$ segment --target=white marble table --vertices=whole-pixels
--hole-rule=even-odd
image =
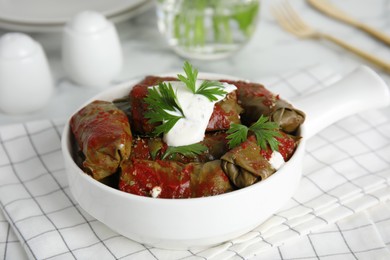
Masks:
[[[201,71],[233,75],[251,80],[256,80],[310,66],[321,64],[330,68],[341,75],[345,74],[360,64],[365,64],[374,68],[390,85],[390,75],[385,73],[358,57],[328,42],[309,40],[300,40],[282,30],[271,15],[270,10],[271,0],[262,0],[261,17],[257,30],[252,40],[240,51],[228,58],[214,61],[191,61]],[[122,82],[128,79],[145,75],[162,73],[180,70],[184,59],[180,57],[171,50],[157,30],[155,14],[153,8],[147,12],[118,25],[118,29],[122,43],[125,61],[123,70],[117,78],[115,82]],[[43,110],[27,115],[7,115],[0,112],[0,125],[23,122],[39,119],[48,119],[66,118],[88,98],[94,95],[99,90],[80,87],[70,82],[64,72],[61,63],[60,47],[61,33],[35,33],[30,35],[44,46],[55,80],[55,93],[52,100]],[[307,21],[324,31],[344,39],[390,62],[390,48],[355,29],[324,16],[308,6],[303,0],[293,0],[292,4]],[[357,18],[390,35],[390,0],[346,0],[340,1],[332,0],[338,5]],[[0,36],[7,32],[0,29]]]
[[[359,64],[369,64],[355,55],[345,51],[339,47],[329,43],[310,40],[300,40],[280,29],[270,12],[270,0],[263,0],[259,25],[250,43],[237,53],[226,59],[214,61],[191,61],[200,71],[215,72],[255,80],[308,66],[322,64],[329,66],[341,74],[348,72]],[[119,31],[123,46],[125,62],[123,70],[116,81],[123,81],[127,79],[148,74],[160,73],[180,70],[184,61],[169,48],[157,29],[154,9],[135,18],[118,25]],[[31,35],[44,46],[56,83],[56,90],[52,101],[42,110],[29,115],[11,116],[0,113],[0,124],[5,124],[41,118],[51,118],[66,117],[88,98],[97,92],[97,90],[81,88],[69,82],[62,68],[60,51],[61,33],[48,34],[44,33],[37,33]],[[360,31],[330,19],[312,9],[302,0],[291,1],[301,15],[312,24],[326,32],[332,33],[374,54],[390,61],[390,48],[381,43],[372,39]],[[361,20],[385,32],[390,33],[390,2],[385,0],[362,0],[358,2],[351,0],[343,0],[336,3]],[[377,70],[389,82],[390,76]],[[1,36],[6,31],[0,31]]]

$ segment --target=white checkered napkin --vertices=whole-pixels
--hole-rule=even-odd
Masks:
[[[321,230],[334,227],[333,223],[390,199],[390,115],[389,110],[368,112],[350,117],[324,130],[307,142],[307,153],[305,157],[303,178],[297,192],[287,205],[267,221],[253,231],[222,245],[204,250],[178,251],[163,250],[149,247],[136,243],[113,232],[83,211],[75,202],[69,193],[66,180],[60,147],[60,135],[63,121],[53,121],[47,120],[7,126],[0,126],[0,206],[4,214],[1,226],[6,237],[0,237],[0,248],[4,248],[4,256],[12,254],[9,259],[19,259],[14,252],[18,246],[10,227],[15,233],[29,257],[38,259],[198,259],[247,258],[267,252],[278,246],[294,239],[302,238],[311,243],[316,256],[328,257],[336,253],[342,258],[344,250],[327,251],[321,243],[322,239],[314,239],[314,234],[322,234],[324,238],[333,239]],[[276,93],[286,93],[288,99],[314,88],[322,88],[338,76],[323,67],[313,67],[283,75],[266,81],[266,85]],[[376,243],[364,251],[365,255],[375,256],[378,252],[375,247],[382,249],[380,255],[387,256],[388,250],[383,249],[383,244]],[[338,236],[344,237],[352,255],[359,252],[350,243],[358,244],[345,235],[346,228],[340,227]],[[379,240],[381,234],[384,241],[389,241],[388,232],[379,233],[371,230],[367,238]],[[389,221],[379,222],[380,209],[371,216],[380,227]],[[291,259],[287,254],[275,259]],[[312,233],[319,229],[322,233]]]
[[[12,229],[9,223],[1,211],[0,212],[0,259],[18,259],[22,260],[27,258],[24,250],[22,247],[20,242],[15,233]]]
[[[390,223],[390,202],[386,202],[368,210],[343,219],[333,224],[330,224],[318,231],[312,232],[306,236],[302,236],[296,239],[292,239],[284,245],[279,247],[272,247],[268,250],[255,256],[254,259],[258,260],[281,259],[377,259],[389,259],[390,255],[389,250],[386,245],[386,237],[382,235],[381,229]],[[247,247],[246,254],[250,253],[255,254],[258,248],[254,242],[252,252]],[[241,255],[244,259],[249,255]],[[387,230],[387,237],[389,233],[389,230]]]
[[[364,212],[355,214],[350,217],[329,225],[319,231],[289,241],[285,245],[277,247],[271,247],[270,244],[265,252],[258,253],[258,241],[254,241],[245,248],[244,252],[247,254],[236,254],[233,248],[221,251],[215,259],[222,259],[226,258],[235,259],[245,259],[250,258],[254,260],[273,260],[293,259],[295,260],[320,259],[389,259],[390,239],[390,202],[386,202],[374,207]],[[1,212],[0,213],[0,255],[5,259],[16,259],[20,260],[27,259],[25,252],[21,246],[15,234]],[[152,249],[155,255],[159,255],[159,259],[172,259],[173,254],[168,251],[162,250]],[[114,241],[114,243],[122,243],[122,247],[128,243],[124,238]],[[178,259],[203,259],[201,258],[192,256]],[[145,254],[145,259],[156,259],[149,254]],[[180,252],[175,253],[176,258]]]
[[[387,247],[388,250],[390,250],[390,202],[388,202],[381,205],[376,206],[372,208],[371,208],[368,214],[369,217],[372,222],[376,224],[377,230],[381,237],[383,242]]]

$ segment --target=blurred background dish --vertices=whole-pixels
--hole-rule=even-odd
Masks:
[[[57,0],[53,1],[41,0],[25,1],[27,0],[11,1],[0,0],[0,27],[9,30],[27,32],[59,32],[68,20],[77,13],[87,9],[96,11],[101,13],[114,23],[122,22],[147,10],[153,6],[153,0],[124,0],[126,1],[116,0],[109,1],[103,0],[92,0],[82,1],[72,0],[61,3],[62,1]]]

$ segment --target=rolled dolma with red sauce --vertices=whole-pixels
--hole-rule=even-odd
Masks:
[[[157,125],[148,123],[149,119],[145,117],[145,114],[148,110],[148,106],[144,99],[147,96],[149,87],[154,86],[163,81],[176,81],[179,79],[168,77],[162,77],[164,78],[149,76],[142,81],[134,86],[130,92],[130,99],[132,120],[131,123],[133,131],[140,134],[148,134],[152,132]],[[231,123],[240,123],[240,114],[242,110],[241,106],[238,104],[236,90],[227,95],[224,99],[216,103],[214,107],[214,110],[209,121],[206,131],[220,131],[229,129]]]
[[[256,121],[261,115],[268,116],[273,121],[277,123],[284,132],[288,133],[292,133],[296,131],[300,125],[304,122],[305,116],[303,112],[295,108],[289,103],[268,90],[262,84],[240,81],[220,80],[230,84],[234,84],[237,88],[237,94],[240,104],[244,110],[241,120],[245,125],[250,125]]]
[[[132,130],[137,133],[142,134],[147,134],[153,132],[157,124],[149,124],[149,119],[145,118],[145,114],[148,110],[148,106],[144,99],[147,96],[149,87],[157,85],[164,81],[177,81],[178,79],[171,77],[165,77],[147,76],[140,82],[133,87],[129,94],[129,98],[131,107],[130,109],[131,115],[131,120]]]
[[[148,75],[150,76],[146,76],[141,82],[138,83],[140,84],[148,86],[154,86],[165,81],[178,81],[178,79],[174,77],[163,77]]]
[[[236,90],[227,95],[224,99],[218,102],[214,105],[214,109],[209,121],[206,131],[216,131],[225,130],[229,129],[231,124],[233,123],[237,124],[241,123],[240,116],[243,110],[241,106],[238,104]]]
[[[236,187],[241,188],[251,185],[259,181],[267,178],[273,174],[275,170],[268,161],[261,154],[261,148],[257,144],[255,136],[250,136],[247,140],[238,146],[232,149],[225,154],[221,158],[221,164],[222,168],[231,181]]]
[[[277,170],[271,165],[270,161],[273,152],[268,146],[266,150],[262,150],[258,144],[256,138],[252,135],[243,143],[229,151],[221,157],[222,164],[222,168],[233,184],[239,188],[247,187],[257,182],[265,179],[272,175]],[[285,162],[289,160],[296,148],[298,139],[297,137],[280,132],[281,136],[276,138],[279,143],[278,146],[278,151]]]
[[[119,189],[126,192],[138,195],[157,198],[190,198],[216,195],[231,191],[233,189],[228,178],[221,168],[219,160],[203,163],[189,163],[185,164],[173,161],[155,160],[156,161],[146,160],[132,159],[123,164],[119,184]]]
[[[147,160],[162,160],[160,159],[170,160],[183,163],[196,162],[206,162],[218,159],[229,150],[228,145],[228,141],[226,138],[227,134],[224,132],[217,132],[213,133],[206,133],[204,140],[201,143],[208,149],[202,153],[198,155],[194,154],[193,156],[186,156],[179,153],[168,154],[167,151],[168,147],[166,143],[162,139],[158,137],[153,138],[145,137],[139,137],[133,138],[131,158]]]
[[[118,168],[124,160],[128,159],[131,152],[132,136],[128,119],[124,112],[116,107],[113,103],[104,101],[94,101],[83,108],[73,115],[70,122],[70,126],[84,159],[82,163],[82,168],[96,180],[100,180],[117,172]]]
[[[205,163],[193,163],[194,170],[191,174],[191,197],[201,197],[212,196],[229,192],[233,190],[233,187],[229,179],[222,169],[220,160],[215,160]]]

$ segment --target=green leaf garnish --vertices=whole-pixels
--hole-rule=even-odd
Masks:
[[[165,134],[176,124],[178,120],[185,117],[184,113],[178,101],[175,91],[170,83],[163,82],[157,86],[149,88],[147,96],[144,100],[148,105],[149,110],[145,114],[145,118],[149,118],[148,122],[151,124],[162,123],[156,127],[153,133],[156,135]],[[183,67],[186,76],[178,74],[179,81],[180,79],[192,93],[203,95],[211,101],[215,101],[218,100],[217,96],[222,96],[227,93],[224,89],[222,83],[215,81],[203,81],[201,85],[197,89],[196,84],[198,73],[197,69],[194,69],[190,63],[186,61]]]
[[[178,102],[176,95],[170,83],[160,83],[157,87],[153,87],[148,89],[148,94],[144,101],[149,105],[149,111],[145,113],[145,117],[149,119],[150,124],[161,122],[162,124],[156,127],[153,133],[157,135],[168,132],[176,123],[179,119],[184,118],[184,114],[181,107]]]
[[[228,143],[230,148],[236,147],[247,139],[247,136],[249,128],[247,126],[239,124],[231,124],[229,130],[226,132],[230,135],[227,136],[227,139],[230,139]]]
[[[195,94],[198,94],[206,96],[210,101],[215,101],[219,99],[215,96],[222,96],[228,93],[224,90],[222,83],[215,81],[203,81],[201,85],[197,90]]]
[[[200,87],[196,89],[196,83],[198,72],[198,70],[192,67],[190,63],[187,61],[185,61],[183,69],[186,75],[186,77],[180,74],[177,75],[180,81],[181,81],[186,84],[187,87],[192,93],[197,94],[203,95],[209,99],[210,101],[214,101],[218,100],[217,96],[222,96],[228,93],[225,91],[222,83],[215,81],[203,81]]]
[[[278,151],[278,146],[279,142],[274,138],[277,137],[281,137],[281,134],[277,131],[279,127],[277,123],[269,121],[268,117],[262,115],[258,120],[258,121],[251,125],[249,129],[250,131],[254,132],[255,135],[257,140],[258,145],[264,150],[267,149],[267,143],[269,144],[272,151]]]
[[[196,93],[196,83],[198,72],[198,70],[193,68],[189,62],[185,60],[184,64],[183,69],[187,77],[184,76],[180,74],[177,75],[180,81],[181,81],[186,84],[187,88],[191,90],[191,92]]]
[[[170,156],[177,153],[181,154],[187,157],[194,157],[204,152],[208,149],[207,147],[200,143],[194,143],[194,144],[182,146],[178,146],[174,147],[173,146],[169,146],[166,151],[162,157],[162,159],[165,159]]]
[[[281,135],[278,131],[279,127],[277,123],[269,121],[268,117],[262,115],[257,121],[248,128],[247,126],[239,124],[232,124],[230,129],[226,132],[230,134],[227,136],[229,147],[232,148],[236,147],[247,139],[248,132],[250,131],[254,133],[256,137],[257,143],[260,147],[263,150],[267,149],[267,144],[269,145],[272,151],[278,151],[278,147],[279,143],[275,137],[281,137]]]

